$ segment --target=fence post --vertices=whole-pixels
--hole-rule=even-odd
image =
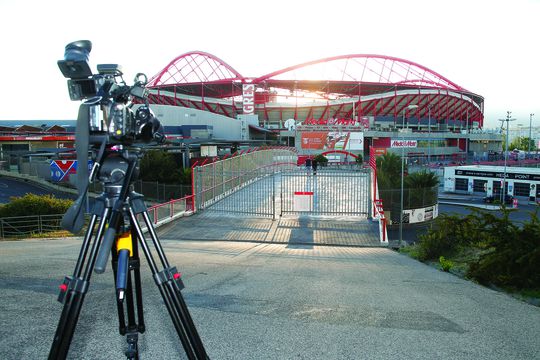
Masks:
[[[274,170],[272,173],[272,219],[274,220],[276,219],[276,215],[275,198],[275,176],[276,174]]]
[[[41,234],[42,232],[42,216],[40,215],[38,215],[38,233]]]
[[[0,238],[3,238],[4,236],[4,220],[2,219],[0,219]]]

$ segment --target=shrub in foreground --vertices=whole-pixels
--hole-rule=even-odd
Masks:
[[[59,199],[51,195],[38,195],[29,193],[21,197],[15,197],[11,198],[11,202],[0,206],[0,217],[15,217],[20,216],[41,215],[64,214],[74,201],[67,199]]]

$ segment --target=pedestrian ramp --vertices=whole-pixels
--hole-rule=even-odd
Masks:
[[[380,247],[387,247],[379,241],[379,229],[377,223],[369,221],[364,218],[344,217],[298,216],[286,216],[275,219],[224,214],[223,212],[208,210],[188,217],[181,218],[160,228],[160,238],[164,240],[194,240],[217,241],[234,241],[268,243],[281,243],[291,245],[316,246],[322,245],[335,246]]]

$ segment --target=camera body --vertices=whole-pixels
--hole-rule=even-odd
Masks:
[[[89,135],[106,135],[109,139],[108,143],[131,144],[137,142],[149,142],[153,140],[161,143],[165,139],[162,126],[149,108],[147,97],[149,92],[146,88],[147,78],[145,74],[137,74],[132,86],[127,85],[122,77],[122,70],[119,64],[101,64],[97,66],[98,73],[93,75],[89,63],[89,56],[92,46],[91,42],[87,40],[81,40],[67,44],[65,50],[64,59],[58,61],[58,65],[64,77],[68,78],[67,84],[71,101],[84,101],[87,111]],[[133,106],[136,102],[144,104],[133,112]]]

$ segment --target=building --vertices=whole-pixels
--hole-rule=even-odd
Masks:
[[[208,53],[197,51],[183,54],[172,60],[148,82],[150,105],[171,139],[228,146],[234,143],[256,145],[270,141],[298,148],[300,155],[309,156],[323,152],[335,161],[349,160],[358,155],[367,156],[370,148],[403,154],[418,162],[450,160],[488,160],[488,155],[502,152],[502,135],[498,132],[488,132],[483,129],[484,98],[422,65],[406,60],[388,56],[353,54],[326,58],[292,66],[257,77],[245,77],[222,60]],[[68,143],[38,143],[40,134],[28,133],[27,137],[0,139],[8,147],[27,144],[28,151],[35,151],[38,146],[48,147],[63,146]],[[65,127],[67,133],[74,128]]]
[[[446,167],[444,170],[444,190],[450,192],[466,193],[471,194],[475,193],[487,196],[500,196],[502,187],[504,182],[505,189],[505,193],[526,200],[536,202],[540,197],[540,168],[517,167],[489,166],[473,165],[475,166],[466,166]]]
[[[502,134],[483,132],[483,97],[460,86],[425,66],[399,58],[376,55],[344,55],[317,60],[293,66],[256,77],[246,77],[219,58],[205,52],[189,52],[175,58],[149,81],[151,104],[183,109],[193,109],[234,119],[246,115],[256,117],[259,127],[275,132],[283,144],[295,145],[302,155],[335,151],[339,154],[369,154],[369,146],[395,151],[420,160],[461,159],[468,157],[487,157],[489,153],[502,151]],[[175,120],[164,116],[159,119],[166,125],[174,126]]]

